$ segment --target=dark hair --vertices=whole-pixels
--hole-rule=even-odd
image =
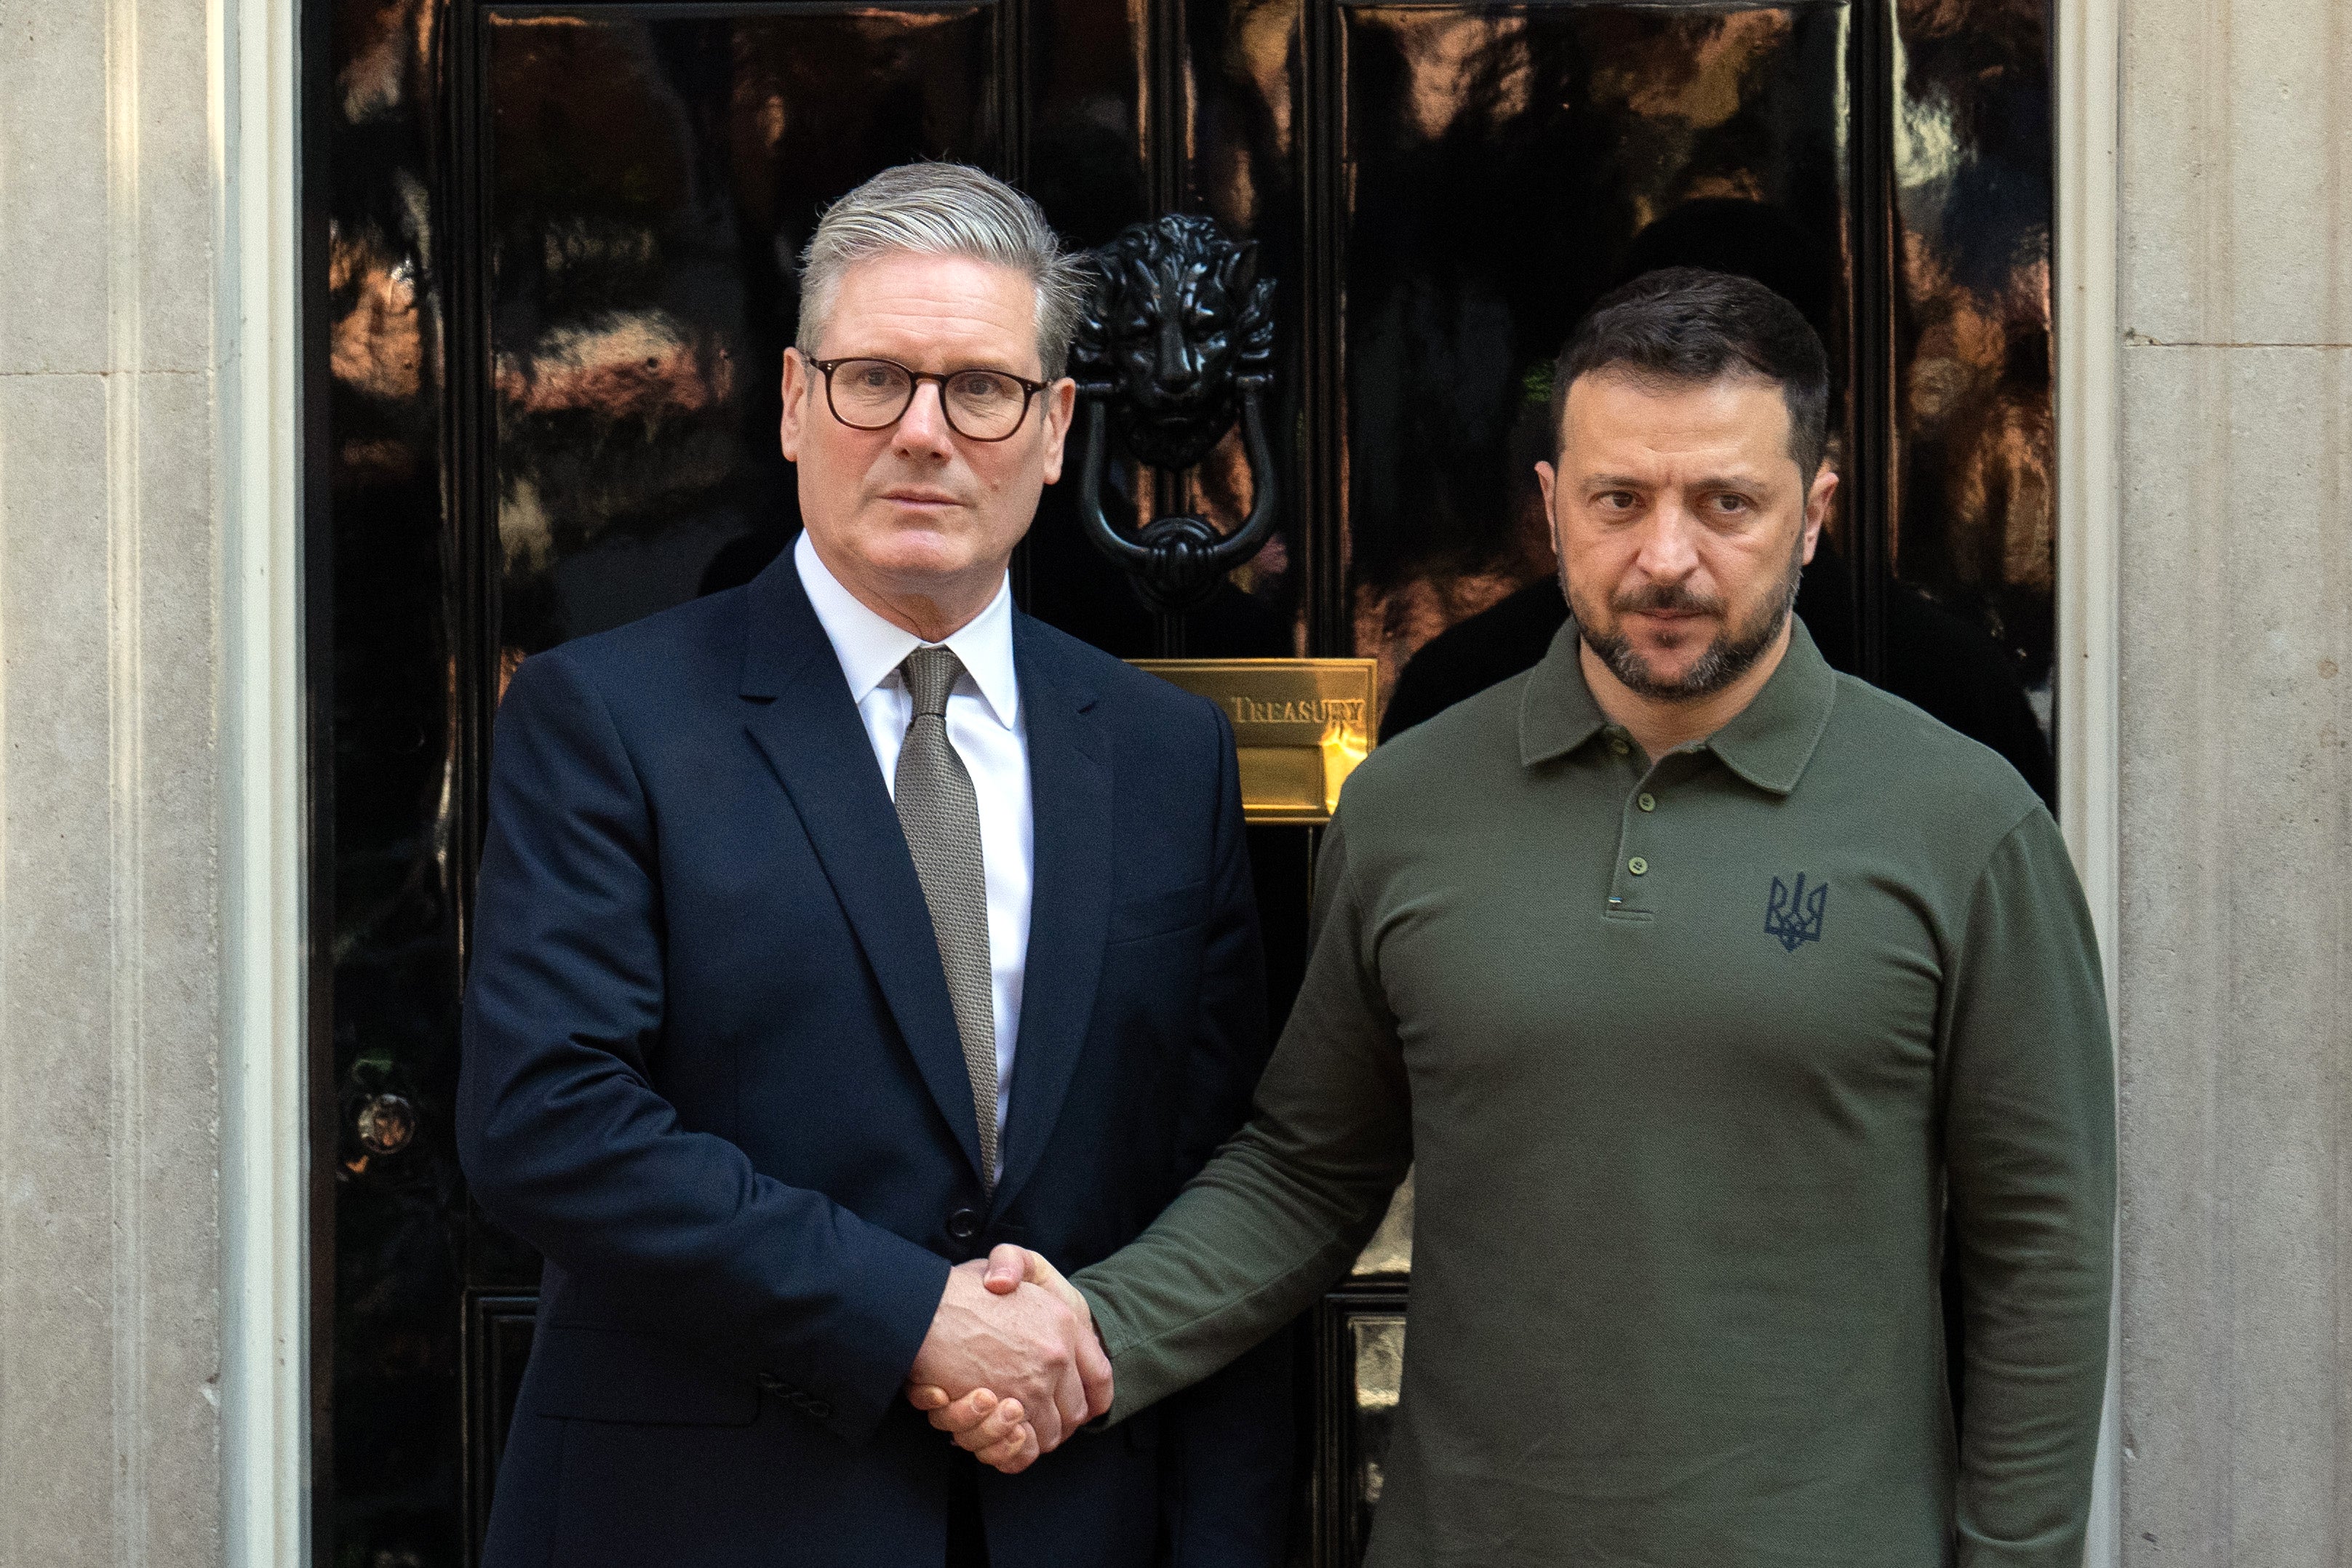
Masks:
[[[1552,380],[1549,412],[1556,456],[1570,386],[1578,377],[1599,371],[1621,371],[1638,379],[1679,383],[1707,382],[1729,374],[1752,374],[1780,385],[1790,416],[1789,453],[1808,482],[1818,472],[1827,447],[1828,361],[1821,339],[1796,307],[1764,285],[1748,277],[1696,267],[1679,267],[1650,271],[1604,297],[1580,320],[1558,356]]]

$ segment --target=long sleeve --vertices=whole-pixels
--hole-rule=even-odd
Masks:
[[[1160,1406],[1160,1458],[1171,1568],[1273,1568],[1283,1561],[1292,1496],[1294,1396],[1289,1337],[1278,1333],[1253,1351]],[[1213,857],[1213,916],[1203,951],[1193,1057],[1178,1117],[1177,1169],[1189,1176],[1242,1125],[1266,1063],[1268,1046],[1264,958],[1233,738],[1222,714],[1216,716],[1221,779]]]
[[[1946,1006],[1944,1135],[1959,1267],[1965,1348],[1957,1513],[1962,1568],[2051,1568],[2080,1563],[2108,1347],[2115,1185],[2114,1089],[2110,1038],[2099,961],[2088,915],[2054,822],[2037,808],[1998,846],[1977,884]]]
[[[1251,1119],[1139,1239],[1074,1279],[1087,1297],[1114,1364],[1118,1385],[1112,1420],[1119,1419],[1213,1373],[1286,1323],[1342,1273],[1368,1239],[1412,1161],[1410,1096],[1397,1034],[1366,953],[1367,935],[1348,873],[1342,825],[1335,819],[1318,861],[1310,961],[1301,991],[1257,1092]]]
[[[863,1438],[893,1405],[946,1285],[947,1260],[812,1192],[757,1173],[741,1149],[717,1135],[688,1130],[655,1086],[650,1066],[665,1020],[663,927],[652,818],[637,775],[599,695],[560,652],[530,659],[514,679],[499,713],[488,834],[478,886],[476,947],[464,1007],[464,1058],[457,1122],[460,1154],[476,1197],[500,1221],[646,1324],[719,1360],[783,1378],[829,1407],[826,1423],[849,1438]]]

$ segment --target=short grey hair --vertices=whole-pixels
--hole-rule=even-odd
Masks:
[[[963,256],[1016,269],[1032,279],[1036,294],[1035,322],[1039,359],[1048,380],[1063,375],[1087,281],[1085,260],[1066,251],[1034,201],[1004,182],[971,166],[948,162],[914,162],[884,170],[826,208],[802,256],[799,323],[795,341],[803,356],[814,357],[845,273],[857,263],[890,253]]]

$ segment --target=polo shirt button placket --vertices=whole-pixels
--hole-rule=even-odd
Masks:
[[[1634,890],[1639,884],[1634,879],[1645,877],[1650,868],[1647,857],[1631,852],[1645,837],[1636,828],[1642,819],[1628,809],[1621,821],[1620,838],[1611,876],[1612,884],[1606,905],[1609,914],[1646,916],[1647,898],[1635,898]],[[1622,727],[1612,725],[1605,731],[1608,750],[1618,759],[1632,759],[1633,749],[1630,737]],[[1658,800],[1649,789],[1641,789],[1626,804],[1645,815],[1655,810]],[[1636,780],[1637,785],[1649,783],[1647,777]]]

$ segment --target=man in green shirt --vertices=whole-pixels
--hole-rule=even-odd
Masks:
[[[1074,1278],[1115,1367],[1113,1421],[1211,1373],[1310,1304],[1347,1270],[1411,1165],[1417,1169],[1412,1314],[1402,1398],[1368,1559],[1372,1564],[1641,1564],[1647,1568],[2074,1568],[2081,1561],[2106,1354],[2113,1208],[2113,1084],[2095,936],[2058,830],[2028,786],[1994,754],[1826,664],[1790,609],[1837,481],[1822,465],[1828,377],[1821,343],[1792,308],[1753,282],[1686,269],[1649,275],[1595,308],[1564,349],[1556,379],[1557,460],[1538,466],[1573,618],[1538,666],[1457,705],[1379,751],[1351,779],[1319,862],[1310,969],[1247,1125],[1139,1240]],[[980,1391],[914,1391],[938,1425],[1003,1469],[1035,1458],[1018,1405]],[[1956,1246],[1964,1351],[1956,1430],[1938,1286],[1948,1218]],[[996,1286],[1060,1282],[1047,1261],[1007,1248],[992,1265]]]

